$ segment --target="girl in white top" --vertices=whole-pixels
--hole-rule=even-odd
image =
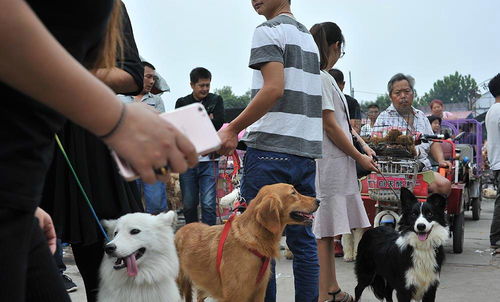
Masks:
[[[353,146],[351,132],[362,142],[356,132],[351,130],[349,126],[349,118],[345,96],[341,92],[334,79],[326,70],[330,70],[342,55],[342,45],[344,41],[340,28],[334,23],[326,22],[312,26],[310,31],[319,47],[322,85],[323,121],[323,158],[317,160],[316,177],[317,198],[321,201],[313,226],[313,231],[317,239],[320,268],[320,288],[319,301],[340,301],[349,302],[354,300],[348,293],[341,291],[336,278],[333,246],[334,236],[349,233],[354,228],[365,228],[370,226],[359,191],[357,183],[355,160],[359,162],[365,169],[375,171],[376,165],[371,156],[375,153],[364,143],[364,150],[370,156],[362,154]]]

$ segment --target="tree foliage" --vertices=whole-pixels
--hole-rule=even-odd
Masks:
[[[363,102],[361,105],[361,109],[363,112],[367,112],[368,108],[368,106],[375,104],[379,107],[380,111],[382,111],[384,110],[392,103],[390,99],[388,94],[383,94],[385,95],[379,95],[375,101],[371,102]]]
[[[439,99],[446,103],[468,103],[480,96],[478,87],[476,81],[469,75],[464,76],[455,71],[455,73],[445,77],[441,80],[436,81],[433,85],[433,88],[420,99],[420,104],[429,104],[434,99]]]
[[[250,102],[251,96],[251,91],[249,90],[244,94],[240,96],[235,95],[230,86],[223,86],[223,87],[219,89],[215,89],[214,93],[218,94],[219,95],[223,98],[224,102],[224,107],[227,108],[245,108],[248,104]]]

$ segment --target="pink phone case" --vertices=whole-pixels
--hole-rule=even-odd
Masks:
[[[197,103],[182,107],[170,112],[160,114],[161,117],[168,121],[189,139],[194,146],[198,155],[206,154],[218,150],[220,147],[221,142],[213,125],[204,107],[200,103]],[[112,149],[111,153],[118,167],[120,174],[127,180],[129,181],[140,178],[138,175],[133,169],[128,162],[122,159]]]

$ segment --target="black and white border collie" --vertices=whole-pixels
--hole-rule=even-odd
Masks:
[[[355,267],[355,271],[358,283],[355,289],[355,301],[359,301],[363,291],[369,285],[379,300],[393,301],[392,295],[395,289],[398,302],[423,301],[435,301],[436,290],[439,284],[439,277],[444,257],[443,245],[449,237],[449,232],[446,223],[445,215],[446,199],[441,195],[433,194],[428,197],[427,202],[419,202],[413,194],[407,188],[401,188],[401,196],[402,214],[397,231],[392,228],[383,226],[368,230],[363,236],[359,244]]]

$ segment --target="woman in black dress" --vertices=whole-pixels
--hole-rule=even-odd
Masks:
[[[131,163],[145,181],[151,183],[158,180],[166,181],[166,176],[155,175],[154,169],[167,165],[173,170],[182,171],[196,163],[196,155],[193,147],[186,138],[148,109],[135,105],[123,105],[116,97],[112,91],[84,68],[113,68],[116,46],[113,39],[106,39],[104,35],[116,32],[116,27],[108,20],[115,0],[94,0],[80,1],[6,0],[0,2],[0,41],[0,92],[4,101],[0,109],[0,242],[0,301],[69,301],[40,227],[40,223],[53,249],[54,234],[50,218],[36,207],[40,201],[46,175],[54,152],[54,133],[60,130],[67,118],[103,139],[106,144]]]
[[[98,269],[104,253],[103,248],[103,236],[71,172],[69,167],[60,150],[56,148],[53,161],[47,175],[42,201],[40,206],[52,216],[58,237],[64,242],[71,243],[76,264],[82,276],[85,285],[87,301],[91,302],[96,300],[98,285]],[[93,134],[71,122],[67,122],[62,131],[58,135],[75,169],[85,191],[90,200],[97,215],[100,219],[115,219],[127,213],[143,211],[140,194],[135,182],[126,182],[117,172],[116,166],[110,155],[108,147]],[[118,58],[117,65],[121,70],[114,69],[107,74],[105,83],[116,82],[111,80],[116,72],[125,71],[121,75],[122,83],[118,85],[112,85],[115,93],[130,94],[136,95],[143,85],[143,67],[135,43],[129,18],[124,5],[122,5],[124,46],[123,58]],[[106,75],[104,71],[98,73]]]

